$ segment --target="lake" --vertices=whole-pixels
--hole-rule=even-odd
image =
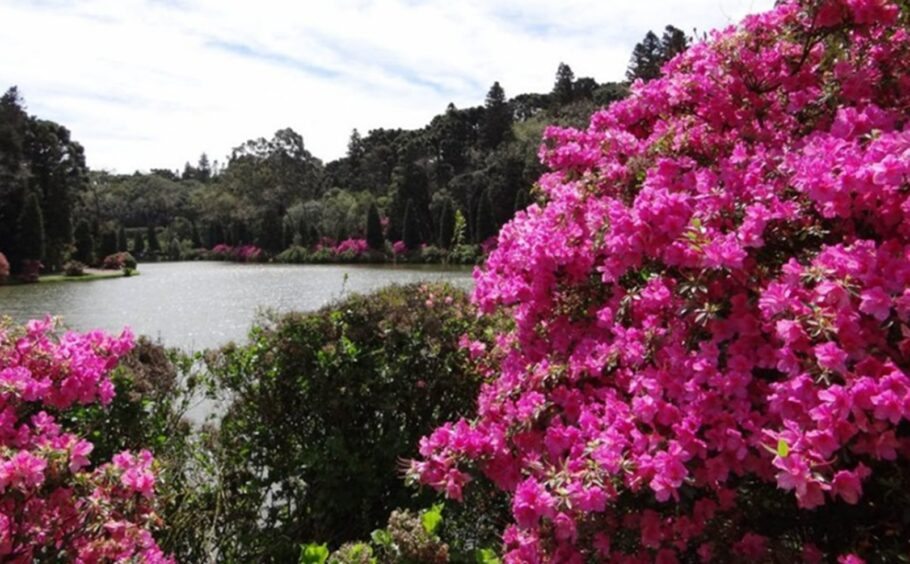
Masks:
[[[180,262],[176,263],[141,263],[139,276],[95,281],[49,283],[0,287],[0,316],[8,315],[19,322],[49,314],[62,316],[65,326],[82,331],[98,328],[117,333],[125,326],[130,326],[136,335],[146,335],[167,345],[193,351],[215,347],[231,341],[243,341],[258,312],[267,309],[283,312],[315,310],[349,293],[365,293],[388,285],[425,281],[447,281],[466,289],[472,288],[471,269],[416,265],[250,265],[221,262]]]

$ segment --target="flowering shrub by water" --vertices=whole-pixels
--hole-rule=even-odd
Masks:
[[[5,280],[9,275],[9,264],[4,254],[0,252],[0,281]]]
[[[547,203],[530,207],[502,229],[496,249],[478,275],[474,300],[485,313],[508,308],[515,320],[514,330],[464,345],[489,368],[475,420],[446,424],[421,441],[421,459],[412,463],[411,475],[457,499],[475,471],[483,473],[511,495],[513,522],[504,532],[506,562],[658,561],[663,562],[745,559],[861,562],[863,557],[887,561],[910,554],[910,525],[907,521],[910,445],[910,142],[910,7],[881,0],[829,0],[822,2],[786,3],[709,37],[666,65],[664,78],[634,86],[631,98],[594,115],[587,131],[549,127],[540,155],[551,170],[539,180]]]
[[[213,260],[220,260],[247,263],[252,263],[264,261],[265,257],[263,250],[257,246],[251,245],[232,246],[224,244],[218,244],[210,250],[209,257]]]
[[[67,410],[96,403],[109,404],[115,390],[107,375],[133,346],[132,335],[127,331],[115,339],[98,331],[82,334],[68,333],[55,337],[53,320],[31,321],[24,329],[0,326],[0,515],[0,556],[5,561],[20,562],[70,560],[81,562],[119,561],[133,559],[145,562],[167,562],[149,531],[159,522],[154,510],[156,478],[152,456],[147,450],[136,454],[125,451],[114,456],[111,462],[93,466],[90,461],[93,444],[69,431],[59,422]]]

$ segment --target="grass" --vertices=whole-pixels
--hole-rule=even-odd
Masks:
[[[82,282],[85,282],[125,277],[121,270],[109,270],[111,271],[92,269],[87,269],[84,275],[78,276],[67,276],[63,274],[44,275],[39,277],[38,283]],[[0,284],[13,285],[25,284],[14,279],[10,279],[5,282],[0,282]],[[139,276],[138,270],[134,270],[130,276]]]

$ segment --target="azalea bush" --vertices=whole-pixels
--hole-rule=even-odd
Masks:
[[[73,432],[67,421],[68,411],[93,404],[108,405],[115,391],[108,374],[133,346],[132,335],[127,331],[115,338],[100,332],[56,334],[54,322],[48,319],[29,322],[25,328],[3,325],[0,329],[0,450],[0,552],[4,561],[20,562],[74,560],[85,562],[136,560],[147,562],[168,562],[151,535],[160,522],[155,509],[156,464],[149,451],[114,453],[110,462],[92,463],[94,444]]]
[[[119,252],[106,256],[102,261],[101,268],[105,270],[135,270],[137,266],[137,263],[134,257],[128,252]]]
[[[476,477],[485,475],[511,496],[512,522],[503,533],[506,562],[662,561],[729,561],[734,557],[759,561],[894,561],[910,554],[910,232],[910,5],[882,0],[827,0],[820,2],[780,2],[775,9],[713,34],[667,64],[661,79],[633,85],[631,97],[593,115],[588,130],[548,128],[540,155],[550,170],[538,182],[545,201],[531,206],[503,228],[496,248],[478,275],[474,300],[483,313],[509,312],[515,329],[467,344],[490,379],[479,394],[477,418],[446,424],[423,439],[411,475],[457,499]]]
[[[264,251],[259,247],[252,245],[248,245],[232,246],[224,244],[218,244],[209,251],[208,256],[209,260],[217,260],[238,262],[245,263],[253,263],[265,261],[266,257]]]
[[[0,281],[4,280],[9,276],[10,272],[10,266],[4,254],[0,252]]]

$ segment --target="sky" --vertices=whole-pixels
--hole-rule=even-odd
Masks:
[[[567,62],[577,77],[590,76],[601,82],[622,80],[633,47],[650,29],[659,33],[669,23],[691,34],[734,24],[746,14],[771,9],[774,0],[321,0],[0,0],[0,90],[17,84],[31,114],[64,124],[85,147],[89,167],[123,173],[156,168],[180,169],[203,152],[222,162],[233,147],[288,126],[299,132],[311,153],[326,161],[343,156],[353,128],[364,134],[374,128],[416,128],[425,125],[451,102],[460,107],[480,105],[493,82],[499,81],[508,95],[550,91],[559,62]]]

